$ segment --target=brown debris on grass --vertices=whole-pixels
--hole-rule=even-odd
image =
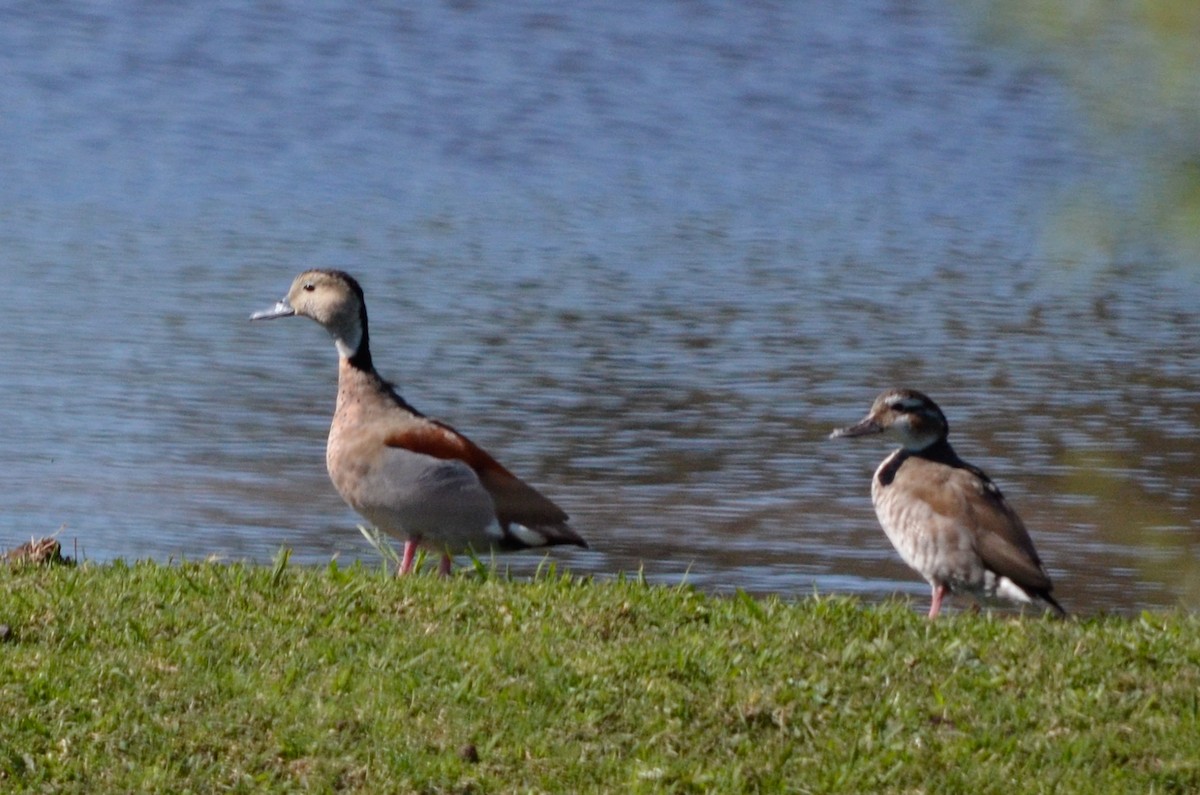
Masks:
[[[74,565],[74,559],[62,555],[61,545],[55,537],[44,537],[39,539],[33,539],[5,552],[0,556],[0,560],[10,565]]]

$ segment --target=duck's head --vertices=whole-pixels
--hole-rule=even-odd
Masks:
[[[946,418],[935,402],[923,393],[910,389],[891,389],[882,393],[874,402],[866,417],[855,425],[834,430],[830,438],[854,437],[887,432],[898,436],[903,447],[911,451],[922,450],[946,438],[949,428]]]
[[[301,316],[311,318],[323,326],[333,338],[341,356],[350,360],[358,353],[366,338],[367,322],[363,290],[355,279],[343,271],[314,269],[303,272],[295,278],[286,296],[273,307],[250,315],[251,320],[265,320],[293,316]]]

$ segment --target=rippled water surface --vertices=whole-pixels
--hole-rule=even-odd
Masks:
[[[303,16],[284,6],[232,4],[66,12],[37,4],[0,13],[0,158],[0,244],[7,301],[0,317],[0,423],[6,487],[0,547],[56,531],[88,558],[269,558],[284,544],[303,562],[375,557],[324,475],[324,438],[335,394],[335,350],[317,325],[300,320],[248,325],[247,314],[277,300],[303,266],[345,267],[367,288],[376,363],[413,405],[456,426],[565,507],[595,549],[552,554],[562,567],[599,575],[642,570],[651,581],[797,595],[816,591],[926,597],[926,586],[898,560],[873,518],[868,478],[888,449],[879,440],[827,441],[831,428],[858,420],[884,386],[911,385],[933,394],[950,418],[958,452],[992,474],[1024,517],[1068,607],[1083,612],[1200,603],[1197,273],[1144,261],[1067,261],[1046,255],[1047,220],[1078,185],[1106,174],[1072,99],[1050,70],[986,48],[952,11],[936,3],[754,4],[727,11],[701,4],[484,4],[453,2],[389,11],[337,4]],[[505,558],[518,574],[535,569],[538,556]]]

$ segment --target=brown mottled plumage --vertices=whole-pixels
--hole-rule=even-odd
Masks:
[[[327,468],[337,491],[350,506],[381,530],[406,541],[400,574],[410,570],[417,545],[426,544],[442,554],[441,571],[446,574],[454,553],[492,549],[512,550],[561,544],[588,545],[567,524],[567,515],[554,503],[500,465],[493,457],[450,426],[426,417],[406,403],[374,369],[369,346],[367,316],[362,288],[352,277],[342,271],[312,270],[299,274],[286,297],[273,308],[253,315],[251,319],[269,319],[298,315],[314,319],[330,332],[339,353],[338,397],[327,445]]]
[[[832,437],[851,437],[886,432],[898,434],[903,446],[884,459],[872,481],[872,498],[880,524],[905,562],[929,582],[933,590],[929,618],[936,617],[946,592],[965,592],[983,600],[998,597],[1020,602],[1042,601],[1060,615],[1066,613],[1051,594],[1053,587],[1022,521],[984,472],[960,459],[947,441],[949,429],[944,414],[930,398],[916,390],[892,389],[878,396],[866,418],[855,425],[833,431]]]

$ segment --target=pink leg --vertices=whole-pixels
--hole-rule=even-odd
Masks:
[[[930,620],[934,619],[939,613],[942,601],[947,591],[946,586],[942,585],[934,585],[932,592],[932,599],[930,609],[928,616]]]
[[[402,560],[398,572],[398,576],[407,574],[411,571],[418,544],[415,540],[410,539],[406,541]]]
[[[442,577],[446,577],[450,575],[452,563],[452,559],[450,555],[446,553],[443,553],[439,568],[439,575]]]

